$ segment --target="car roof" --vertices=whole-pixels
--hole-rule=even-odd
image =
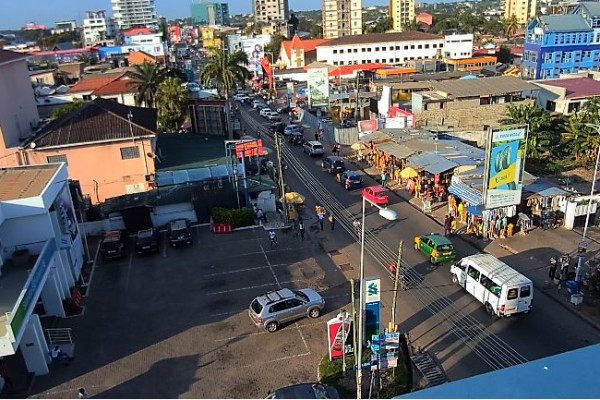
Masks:
[[[318,141],[309,141],[305,143],[315,146],[313,145],[323,145]]]
[[[344,173],[348,176],[360,176],[359,172],[357,171],[348,170]]]
[[[328,385],[308,383],[302,383],[281,388],[276,390],[276,398],[291,399],[319,399],[317,398],[325,399],[329,398],[334,399],[339,397],[337,390],[333,387]]]
[[[370,189],[375,193],[381,192],[385,192],[386,191],[385,189],[380,187],[381,186],[370,186],[365,189]]]
[[[177,219],[179,220],[174,220],[170,222],[170,228],[174,230],[176,230],[183,229],[187,227],[187,220],[183,219]]]
[[[442,235],[438,234],[432,234],[423,236],[430,238],[436,245],[443,244],[451,244],[452,246],[452,242],[446,237]]]
[[[292,298],[296,296],[289,288],[284,288],[279,290],[275,291],[268,292],[262,295],[256,297],[256,299],[262,304],[269,304],[283,299]]]
[[[103,242],[112,242],[120,240],[122,233],[120,230],[110,230],[112,231],[107,231],[104,235]]]

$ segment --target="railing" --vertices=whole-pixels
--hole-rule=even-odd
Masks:
[[[56,328],[54,329],[46,329],[47,342],[49,346],[53,345],[66,344],[73,344],[72,336],[72,332],[71,328]]]

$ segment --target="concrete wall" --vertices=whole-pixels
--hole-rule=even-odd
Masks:
[[[154,227],[161,227],[166,225],[173,220],[182,218],[187,219],[194,223],[198,222],[196,214],[192,204],[190,203],[177,203],[179,204],[174,204],[155,207],[152,213],[150,214],[152,221]]]
[[[54,237],[54,232],[48,214],[45,213],[34,216],[7,219],[0,227],[0,243],[2,243],[2,258],[6,260],[10,259],[14,250],[24,249],[28,249],[31,254],[39,254],[48,238]]]

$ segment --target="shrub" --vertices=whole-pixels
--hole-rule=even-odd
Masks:
[[[241,209],[237,210],[230,210],[225,208],[219,207],[215,207],[211,210],[211,214],[215,223],[231,223],[234,228],[238,228],[246,226],[254,225],[254,213],[252,209],[246,208]]]
[[[231,214],[230,210],[227,209],[222,207],[215,207],[211,209],[211,214],[215,223],[231,223]]]

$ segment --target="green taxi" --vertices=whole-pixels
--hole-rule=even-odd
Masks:
[[[443,262],[455,260],[456,254],[452,243],[449,239],[442,235],[431,233],[433,234],[414,237],[414,245],[415,249],[420,251],[430,257],[430,262],[433,264],[437,264]]]

